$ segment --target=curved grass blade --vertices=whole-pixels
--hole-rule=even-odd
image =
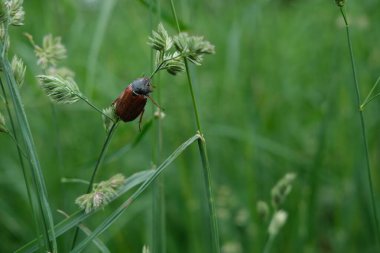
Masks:
[[[24,142],[31,166],[31,172],[37,193],[36,196],[44,228],[43,233],[47,249],[53,252],[57,252],[57,244],[55,239],[54,222],[48,199],[45,182],[34,143],[32,135],[26,115],[14,76],[8,59],[2,57],[1,60],[2,69],[4,70],[4,74],[9,91],[11,100],[14,107],[16,118],[20,128],[22,140]],[[48,231],[50,230],[53,237],[52,243],[50,245]],[[2,51],[3,44],[0,48]]]
[[[55,226],[56,236],[57,237],[63,234],[69,230],[76,226],[89,217],[98,211],[99,209],[86,214],[81,211],[77,211],[68,218],[62,221]],[[110,201],[111,202],[124,194],[134,187],[144,182],[150,178],[154,172],[153,170],[145,170],[147,171],[142,171],[134,174],[126,179],[126,181],[122,187],[118,190],[117,196]],[[38,241],[39,240],[35,239],[15,251],[15,253],[31,253],[37,251],[39,248]]]
[[[100,252],[105,253],[111,253],[110,251],[104,243],[99,238],[95,238],[93,241],[95,246],[99,249]],[[92,231],[86,226],[82,224],[80,224],[78,225],[80,229],[83,233],[87,235],[91,234]],[[61,210],[56,210],[67,218],[71,217],[63,211]]]
[[[120,206],[100,225],[86,238],[73,249],[70,253],[77,253],[82,251],[91,241],[102,233],[114,223],[130,205],[133,201],[137,199],[163,171],[166,167],[172,163],[182,152],[194,142],[200,138],[200,134],[196,134],[182,144],[162,163],[143,184],[139,187],[137,191]]]

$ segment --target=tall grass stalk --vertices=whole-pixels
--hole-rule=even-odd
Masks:
[[[152,245],[151,249],[153,253],[166,253],[166,241],[165,218],[165,202],[164,193],[165,189],[163,180],[165,178],[160,177],[153,183],[152,206]],[[155,130],[153,134],[154,138],[155,145],[153,147],[153,162],[155,165],[161,163],[162,157],[162,144],[163,136],[162,123],[161,110],[159,109],[153,114],[159,113],[153,116],[157,118]],[[153,29],[153,8],[156,7],[156,15],[158,20],[162,19],[161,18],[161,10],[159,0],[152,0],[149,7],[150,27],[150,31],[154,30]],[[160,106],[161,104],[161,86],[157,85],[155,90],[156,96],[156,100]],[[154,56],[155,50],[151,49],[151,73],[154,69]],[[156,80],[160,78],[160,74],[157,74]],[[163,60],[161,57],[161,61]]]
[[[95,179],[97,173],[103,160],[104,160],[105,155],[113,135],[118,125],[118,121],[114,122],[108,133],[105,141],[102,148],[91,176],[88,187],[86,193],[90,193],[92,189]],[[71,249],[73,249],[74,248],[78,237],[79,232],[79,228],[78,226],[75,230]]]
[[[369,158],[368,144],[367,141],[365,123],[362,109],[361,105],[361,101],[356,71],[355,62],[352,45],[349,26],[344,8],[344,6],[339,6],[340,11],[345,23],[346,33],[351,63],[352,72],[353,76],[354,86],[356,97],[356,103],[360,119],[361,131],[362,138],[365,155],[366,164],[370,193],[372,209],[374,217],[375,226],[376,234],[376,240],[377,246],[380,250],[380,234],[377,210],[374,192],[372,180],[371,170]]]
[[[216,253],[220,253],[220,248],[218,227],[218,223],[215,209],[214,204],[212,183],[211,174],[209,164],[207,151],[206,144],[201,127],[198,110],[193,88],[192,78],[191,78],[187,59],[184,59],[185,66],[188,84],[189,89],[192,101],[192,104],[198,133],[200,134],[201,138],[198,139],[198,145],[201,158],[202,162],[204,182],[205,182],[207,197],[209,211],[211,232],[212,252]],[[181,29],[179,24],[178,19],[173,0],[170,0],[171,8],[173,16],[175,19],[178,32],[180,33]]]
[[[25,183],[25,187],[26,187],[29,204],[31,208],[33,218],[35,225],[36,231],[36,235],[40,234],[41,233],[40,224],[38,223],[38,219],[35,208],[36,208],[33,203],[31,188],[29,183],[26,169],[24,161],[23,156],[26,156],[25,152],[22,149],[18,140],[14,120],[9,106],[8,99],[3,82],[2,81],[0,77],[0,84],[4,99],[6,109],[11,126],[11,130],[13,134],[11,138],[14,140],[17,150],[18,156],[24,179]],[[43,245],[42,241],[39,242]]]
[[[57,252],[57,243],[55,237],[54,222],[48,199],[45,182],[40,165],[29,124],[23,106],[16,82],[9,62],[4,53],[1,56],[1,64],[10,96],[12,104],[14,108],[17,121],[20,129],[23,142],[25,146],[27,155],[30,162],[32,179],[36,193],[37,205],[43,228],[42,232],[44,240],[44,246],[46,251]],[[4,48],[3,43],[0,48],[3,53]],[[52,240],[51,242],[49,239],[49,229]]]

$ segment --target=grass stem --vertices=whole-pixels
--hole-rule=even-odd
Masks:
[[[101,114],[109,119],[113,122],[114,122],[114,119],[105,114],[103,111],[89,101],[85,96],[78,94],[77,95],[80,99],[86,103],[91,107],[97,111]]]
[[[272,247],[275,236],[271,235],[270,235],[266,243],[264,248],[263,253],[269,253]]]
[[[105,141],[103,145],[102,149],[98,158],[90,179],[86,193],[87,194],[91,192],[94,182],[97,172],[104,158],[109,145],[113,135],[117,127],[118,123],[118,121],[116,122],[114,122],[108,133]],[[79,231],[79,227],[78,226],[75,230],[71,248],[72,250],[75,246],[78,236]]]
[[[12,134],[9,131],[8,134],[15,144],[17,149],[18,156],[24,179],[28,198],[29,203],[32,213],[32,214],[35,224],[37,235],[41,233],[38,222],[38,217],[37,217],[35,208],[33,204],[33,202],[30,183],[28,181],[27,173],[24,162],[23,157],[24,156],[27,160],[27,156],[26,154],[22,149],[18,141],[18,138],[16,134],[16,130],[14,120],[10,109],[6,92],[2,81],[0,77],[0,84],[7,113],[10,121]]]
[[[165,197],[164,193],[165,191],[163,179],[165,178],[160,177],[153,183],[152,206],[152,248],[151,246],[152,253],[166,253],[166,233],[165,224],[166,220],[165,213]],[[161,163],[162,157],[162,143],[163,138],[162,119],[160,115],[161,111],[159,108],[158,111],[159,114],[155,126],[154,138],[153,153],[153,161],[154,165]],[[153,30],[153,7],[156,7],[157,11],[157,20],[161,20],[161,13],[160,0],[151,0],[149,8],[150,26],[150,30]],[[152,73],[151,78],[159,71],[165,62],[163,53],[161,53],[159,58],[160,63]],[[162,89],[161,86],[157,86],[156,91],[156,97],[158,104],[161,104],[161,93]],[[152,48],[151,53],[151,72],[154,68],[154,51]],[[160,75],[158,75],[156,79],[160,79]],[[157,170],[156,166],[153,167]]]
[[[371,201],[372,209],[374,217],[375,223],[376,237],[377,247],[380,247],[379,241],[380,237],[380,234],[378,218],[374,192],[373,188],[371,170],[369,156],[368,146],[365,128],[365,123],[363,113],[361,109],[360,111],[361,105],[361,101],[360,97],[359,86],[356,72],[354,56],[353,52],[351,39],[349,26],[344,9],[341,7],[339,8],[345,23],[347,39],[350,57],[354,83],[355,88],[356,100],[357,105],[360,118],[361,132],[362,138],[365,154],[366,165],[369,185]]]
[[[202,162],[204,182],[205,182],[208,205],[210,220],[212,248],[212,252],[219,253],[220,251],[219,235],[218,224],[216,213],[214,205],[213,192],[211,175],[211,171],[209,165],[207,150],[206,146],[206,142],[203,135],[198,110],[195,96],[191,77],[187,60],[186,61],[186,57],[184,61],[187,77],[189,90],[191,95],[192,101],[193,110],[195,115],[196,124],[198,132],[201,137],[198,141],[198,145],[201,158]],[[173,0],[170,0],[171,7],[172,13],[175,19],[177,27],[178,32],[181,32]]]

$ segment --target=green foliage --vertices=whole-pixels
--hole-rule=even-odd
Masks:
[[[256,208],[259,200],[264,200],[271,209],[271,192],[274,182],[288,172],[297,173],[297,182],[280,208],[288,214],[286,223],[276,236],[271,252],[375,252],[375,234],[369,202],[367,174],[363,162],[362,141],[360,137],[357,106],[353,104],[352,78],[344,27],[336,2],[326,1],[210,1],[175,1],[181,29],[189,35],[200,34],[215,45],[217,53],[202,62],[202,69],[189,63],[203,129],[207,142],[214,185],[219,189],[227,187],[230,192],[227,205],[217,207],[220,229],[223,253],[261,252],[268,238],[268,227],[273,210],[265,221]],[[154,71],[155,51],[151,56],[146,41],[161,21],[172,40],[177,30],[167,2],[144,1],[148,7],[138,1],[118,1],[104,26],[103,38],[99,39],[98,22],[104,11],[102,1],[69,0],[65,1],[24,1],[25,20],[22,29],[10,26],[10,60],[16,53],[27,67],[24,84],[20,95],[27,114],[37,153],[41,162],[55,224],[64,219],[53,210],[60,209],[79,218],[74,200],[80,194],[85,193],[86,187],[78,184],[61,184],[61,177],[88,179],[99,154],[105,135],[100,114],[93,112],[82,102],[68,106],[52,105],[41,91],[36,75],[70,77],[74,79],[73,72],[67,76],[55,71],[64,66],[75,71],[75,80],[83,94],[101,108],[108,108],[116,96],[135,78]],[[159,88],[152,93],[153,98],[164,108],[166,117],[160,123],[154,118],[155,108],[147,105],[140,134],[136,122],[119,125],[96,181],[104,180],[119,172],[127,176],[137,171],[151,168],[156,145],[157,123],[162,125],[162,148],[159,157],[164,158],[186,138],[194,133],[194,123],[185,76],[178,72],[178,77],[164,74],[156,75],[152,83]],[[164,215],[167,252],[208,253],[206,205],[201,197],[204,189],[200,174],[200,161],[194,145],[161,175],[166,203]],[[378,85],[366,100],[380,73],[379,46],[380,30],[376,28],[380,7],[378,1],[364,0],[346,2],[362,98],[366,102],[364,113],[375,195],[379,196],[379,106]],[[35,237],[34,224],[14,143],[6,134],[1,134],[0,231],[0,252],[13,252]],[[150,251],[155,253],[150,240],[151,193],[149,189],[99,237],[112,252],[142,252],[142,245],[149,245]],[[41,71],[33,53],[34,47],[29,46],[22,32],[31,33],[41,48],[44,35],[60,36],[67,49],[67,58],[57,61],[53,72]],[[125,195],[95,213],[60,230],[59,252],[68,252],[72,239],[72,230],[81,222],[93,231],[129,196]],[[5,105],[1,102],[0,109],[5,117],[8,131],[12,129]],[[236,222],[241,210],[247,210],[245,223]],[[97,252],[96,247],[90,243],[84,252]],[[98,53],[88,57],[92,48],[99,48]],[[78,243],[86,237],[81,231]],[[0,38],[6,32],[2,24]],[[170,54],[177,50],[173,43]],[[22,133],[16,136],[22,141]]]

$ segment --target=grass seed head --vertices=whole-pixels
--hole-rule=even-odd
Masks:
[[[25,74],[26,68],[26,67],[23,62],[22,59],[15,55],[12,59],[11,66],[14,76],[16,82],[19,87],[23,86]]]
[[[163,52],[169,51],[173,44],[173,40],[172,39],[168,34],[161,22],[158,26],[157,31],[152,31],[152,35],[148,40],[148,45],[149,45],[154,49]]]
[[[166,54],[164,57],[164,63],[162,67],[162,69],[166,69],[170,74],[175,75],[178,73],[182,72],[185,70],[185,66],[183,60],[183,59],[178,52],[174,52],[173,54]]]
[[[280,205],[284,202],[287,196],[291,191],[293,182],[296,177],[296,173],[287,173],[283,178],[279,180],[277,184],[273,187],[271,191],[272,199],[272,204],[275,209],[278,209]]]
[[[9,24],[16,26],[20,26],[24,24],[24,20],[25,12],[22,5],[23,5],[23,0],[8,0],[6,1],[5,2],[5,6],[7,10],[8,16],[8,20]]]
[[[108,204],[113,198],[117,196],[117,189],[123,185],[125,181],[125,177],[121,174],[116,174],[108,180],[95,184],[91,193],[85,194],[78,197],[75,201],[76,204],[87,213],[88,213],[99,208],[101,208]]]
[[[210,42],[206,40],[201,36],[190,36],[186,33],[181,33],[174,37],[174,44],[177,51],[184,55],[187,59],[196,65],[200,65],[203,60],[203,56],[207,54],[214,54],[215,52],[215,47]]]
[[[284,225],[286,222],[288,214],[283,210],[278,210],[273,216],[268,228],[268,233],[272,236],[276,236],[280,230]]]
[[[111,106],[102,110],[103,112],[102,118],[103,120],[103,125],[107,133],[108,132],[109,132],[113,124],[117,121],[118,117],[115,112],[115,107],[116,106],[112,105]]]
[[[335,0],[336,3],[338,7],[343,7],[345,4],[345,0]]]
[[[256,207],[257,213],[260,218],[260,219],[264,220],[264,221],[268,219],[270,211],[269,208],[268,204],[264,201],[260,201],[262,200],[258,201]]]
[[[61,104],[70,104],[74,103],[78,101],[81,94],[79,89],[75,81],[71,78],[67,78],[65,79],[59,76],[42,75],[38,75],[37,77],[43,90],[48,97],[54,102]]]
[[[61,37],[55,37],[51,34],[44,36],[42,45],[41,47],[35,44],[31,35],[30,34],[26,34],[27,37],[31,43],[34,47],[36,56],[38,57],[37,63],[42,68],[46,70],[47,69],[51,66],[56,66],[58,61],[59,61],[67,57],[67,52],[65,47],[61,42]]]

